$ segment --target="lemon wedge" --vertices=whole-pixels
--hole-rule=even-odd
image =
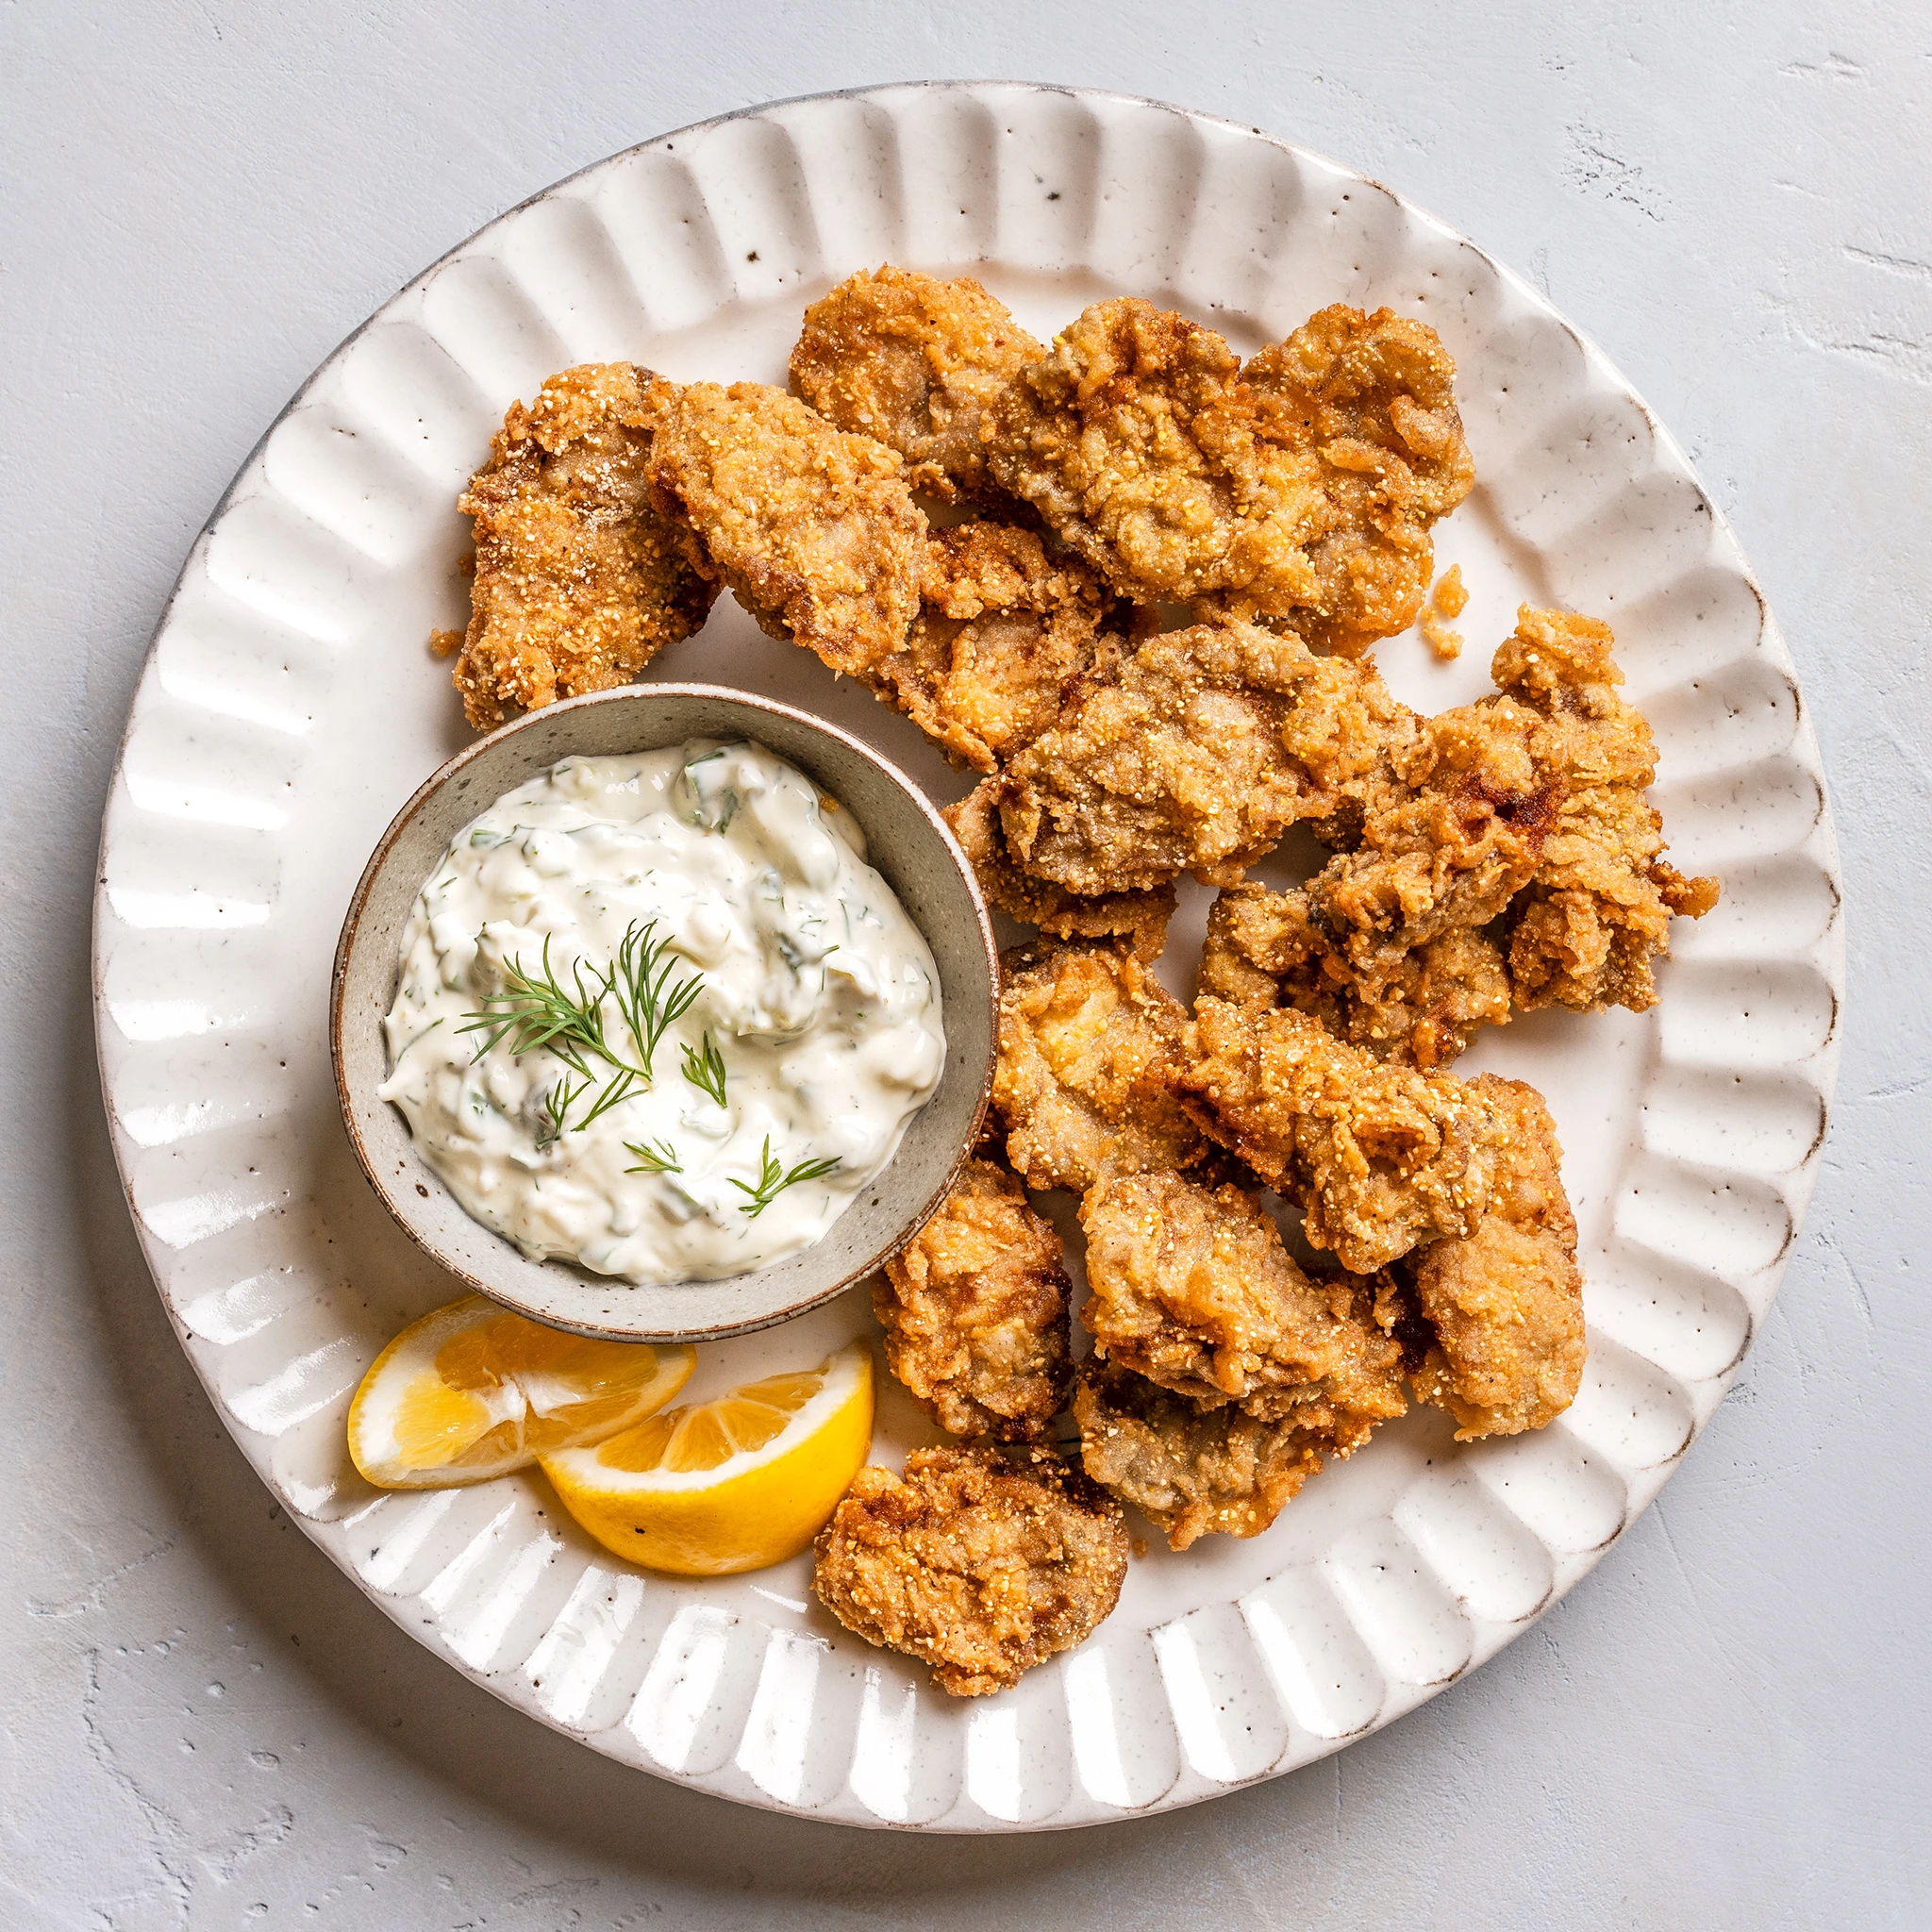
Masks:
[[[696,1361],[691,1348],[590,1340],[555,1330],[503,1309],[482,1294],[469,1294],[425,1316],[393,1338],[365,1375],[350,1406],[347,1427],[351,1458],[367,1480],[384,1488],[415,1488],[482,1482],[527,1465],[542,1454],[599,1440],[647,1417],[672,1398],[689,1377]]]
[[[664,1411],[595,1444],[543,1455],[540,1463],[570,1513],[599,1541],[632,1562],[681,1574],[712,1575],[765,1568],[803,1551],[829,1517],[868,1455],[874,1414],[873,1359],[867,1342],[856,1339],[814,1369],[777,1374],[741,1386],[708,1402]]]

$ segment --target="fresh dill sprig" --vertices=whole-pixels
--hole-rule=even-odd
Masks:
[[[810,1158],[798,1162],[788,1172],[772,1157],[768,1135],[762,1147],[760,1179],[756,1188],[733,1177],[730,1184],[751,1197],[748,1203],[741,1204],[740,1210],[755,1218],[784,1190],[795,1184],[819,1177],[841,1166],[840,1158]]]
[[[627,928],[605,982],[631,1030],[641,1053],[642,1078],[651,1079],[654,1054],[665,1032],[690,1008],[704,987],[703,974],[695,972],[682,981],[672,982],[675,960],[666,958],[670,941],[652,940],[657,922],[653,920],[640,927],[634,921]]]
[[[587,1080],[573,1082],[566,1077],[558,1080],[544,1095],[542,1105],[548,1130],[538,1133],[536,1144],[539,1150],[553,1143],[567,1130],[567,1118],[569,1109],[591,1083]]]
[[[666,1140],[642,1144],[625,1142],[625,1150],[637,1157],[640,1165],[625,1169],[626,1173],[662,1174],[680,1174],[684,1171],[676,1158],[674,1145]]]
[[[604,986],[594,974],[587,986],[581,961],[572,962],[573,989],[565,990],[549,963],[550,939],[545,936],[539,973],[526,973],[519,957],[505,963],[505,991],[486,996],[482,1009],[468,1013],[458,1032],[484,1034],[472,1063],[508,1039],[513,1058],[547,1048],[582,1078],[593,1078],[584,1056],[589,1052],[618,1067],[625,1065],[607,1043],[601,1008]]]
[[[683,1074],[686,1080],[706,1092],[721,1106],[725,1104],[726,1070],[721,1052],[708,1028],[702,1036],[702,1051],[695,1050],[688,1044],[683,1045]]]
[[[629,1096],[638,1084],[651,1085],[653,1056],[666,1030],[688,1010],[704,987],[702,973],[673,983],[675,961],[665,958],[670,942],[653,940],[656,921],[628,924],[615,959],[601,974],[574,960],[567,989],[550,964],[550,938],[545,937],[539,972],[529,973],[516,958],[505,964],[505,991],[487,996],[480,1010],[468,1013],[458,1032],[483,1035],[472,1063],[507,1040],[513,1058],[547,1049],[578,1079],[561,1081],[545,1095],[544,1109],[552,1131],[539,1138],[539,1146],[548,1145],[566,1131],[581,1129]],[[606,997],[614,1001],[636,1043],[641,1065],[625,1058],[611,1042],[603,1010]],[[568,1108],[601,1077],[592,1069],[593,1058],[611,1070],[591,1108],[573,1128],[567,1123]]]

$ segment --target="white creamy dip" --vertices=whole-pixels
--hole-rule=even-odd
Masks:
[[[937,966],[923,938],[865,855],[861,829],[798,771],[755,742],[695,741],[637,756],[569,759],[504,796],[459,833],[421,894],[403,937],[399,991],[386,1023],[391,1072],[379,1092],[405,1113],[418,1148],[471,1214],[533,1257],[570,1258],[597,1273],[651,1283],[736,1275],[814,1243],[891,1158],[910,1118],[938,1087],[944,1055]]]

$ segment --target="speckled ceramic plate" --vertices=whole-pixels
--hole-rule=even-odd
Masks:
[[[324,365],[254,454],[190,556],[137,694],[105,826],[95,958],[103,1080],[129,1200],[164,1302],[229,1428],[290,1513],[398,1623],[510,1704],[624,1761],[743,1802],[853,1823],[974,1832],[1071,1825],[1179,1806],[1305,1763],[1410,1709],[1518,1634],[1583,1574],[1650,1500],[1719,1402],[1767,1308],[1812,1185],[1835,1066],[1841,948],[1835,852],[1816,753],[1786,652],[1740,552],[1676,446],[1605,358],[1519,279],[1373,181],[1257,133],[1140,101],[1013,85],[941,85],[822,98],[743,112],[620,154],[505,216],[405,289]],[[1605,614],[1662,747],[1658,798],[1680,866],[1723,874],[1721,908],[1678,934],[1650,1015],[1540,1013],[1487,1034],[1464,1064],[1532,1078],[1553,1103],[1581,1229],[1591,1354],[1582,1394],[1557,1424],[1525,1439],[1458,1448],[1440,1414],[1418,1411],[1312,1483],[1266,1536],[1137,1560],[1116,1613],[1089,1642],[995,1699],[952,1703],[908,1664],[847,1636],[809,1600],[806,1562],[725,1582],[677,1582],[622,1566],[581,1539],[535,1476],[440,1492],[379,1495],[347,1466],[342,1416],[358,1375],[396,1327],[453,1293],[383,1212],[355,1166],[334,1105],[325,1036],[330,953],[355,879],[391,813],[466,734],[428,631],[464,621],[467,525],[453,505],[508,403],[572,361],[632,357],[675,376],[780,380],[802,305],[849,271],[883,260],[976,274],[1043,337],[1097,296],[1136,291],[1212,323],[1245,354],[1330,301],[1394,305],[1431,320],[1453,350],[1480,485],[1438,538],[1472,586],[1463,660],[1439,666],[1412,636],[1380,648],[1389,682],[1430,709],[1474,696],[1522,598]],[[965,788],[908,726],[800,651],[764,640],[729,602],[653,672],[765,691],[858,731],[947,800]],[[708,1350],[693,1396],[821,1353],[870,1323],[852,1294],[788,1325]],[[874,1453],[890,1461],[931,1435],[907,1401],[885,1401]],[[1163,972],[1188,991],[1206,895],[1190,901]]]

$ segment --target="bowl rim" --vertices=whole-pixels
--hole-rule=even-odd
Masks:
[[[718,1341],[775,1326],[820,1307],[873,1274],[917,1236],[941,1207],[978,1142],[991,1098],[996,1058],[1000,972],[998,944],[974,869],[941,812],[921,785],[884,754],[850,731],[801,708],[734,686],[668,680],[629,684],[556,701],[520,715],[457,751],[422,782],[394,815],[370,854],[348,902],[331,965],[328,1024],[329,1054],[338,1108],[358,1168],[393,1221],[418,1248],[468,1290],[542,1325],[593,1339],[658,1343]],[[472,1272],[420,1227],[379,1171],[358,1123],[344,1053],[345,987],[370,896],[395,844],[427,804],[475,759],[517,733],[568,712],[657,697],[720,700],[799,725],[837,743],[876,769],[914,806],[952,858],[972,910],[987,970],[989,1046],[969,1126],[941,1177],[890,1241],[831,1283],[769,1313],[696,1327],[663,1329],[575,1321],[529,1306]],[[510,1255],[519,1252],[508,1239],[486,1227]],[[553,1259],[525,1257],[534,1267],[562,1267]]]

